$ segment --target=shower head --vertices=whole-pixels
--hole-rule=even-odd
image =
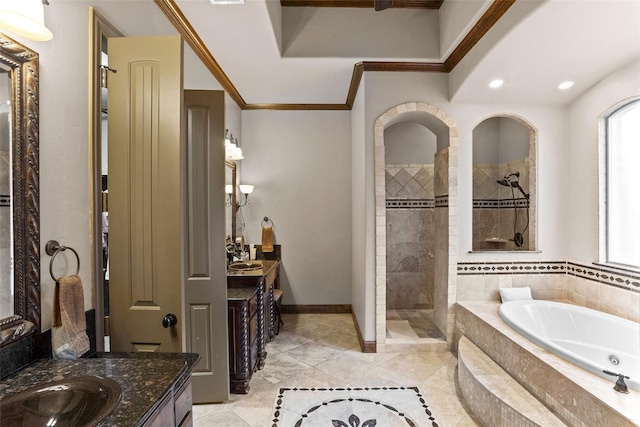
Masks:
[[[519,184],[517,179],[520,175],[518,171],[514,173],[510,174],[502,179],[501,180],[497,180],[497,183],[503,186],[510,187],[519,187]],[[512,181],[511,178],[512,176],[516,177],[516,180]]]

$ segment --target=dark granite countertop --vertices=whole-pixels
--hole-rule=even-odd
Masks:
[[[199,355],[192,353],[98,353],[96,357],[73,360],[41,359],[0,381],[0,396],[24,390],[39,383],[44,383],[78,375],[93,375],[112,379],[120,384],[122,391],[121,401],[112,414],[103,421],[99,426],[137,426],[142,424],[160,403],[162,398],[175,386],[179,387],[189,376],[199,359]]]

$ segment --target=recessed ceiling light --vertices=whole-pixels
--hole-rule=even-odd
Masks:
[[[492,88],[497,88],[503,85],[504,83],[504,81],[500,79],[497,79],[490,82],[489,85]]]
[[[239,4],[243,4],[246,2],[243,0],[210,0],[211,4],[216,5]]]
[[[562,83],[558,86],[559,89],[564,90],[571,88],[574,84],[574,82],[572,81],[566,81]]]

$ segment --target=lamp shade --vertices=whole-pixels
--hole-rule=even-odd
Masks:
[[[241,193],[246,194],[251,194],[254,188],[254,186],[252,185],[246,185],[240,184],[242,185],[239,185]]]
[[[41,0],[0,0],[0,30],[4,30],[28,39],[38,41],[44,41],[51,40],[53,36],[50,30],[44,24],[44,8]]]
[[[225,193],[228,194],[232,194],[233,192],[233,186],[229,184],[226,184],[225,187]]]

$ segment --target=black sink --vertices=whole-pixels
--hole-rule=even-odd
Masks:
[[[7,394],[0,401],[0,426],[53,426],[57,427],[78,426],[95,426],[114,411],[120,400],[122,392],[120,385],[111,379],[94,376],[76,376],[37,385],[20,392]]]
[[[237,262],[230,265],[228,266],[229,270],[236,271],[253,271],[258,270],[262,268],[262,264],[258,263]]]

